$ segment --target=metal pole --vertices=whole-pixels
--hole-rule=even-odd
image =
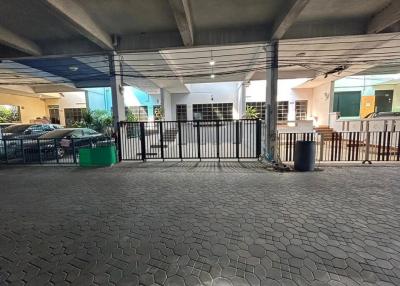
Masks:
[[[278,71],[278,41],[273,40],[266,47],[266,112],[266,131],[265,154],[268,160],[275,161],[277,160],[276,151],[276,143],[277,121],[277,93]]]
[[[370,153],[370,142],[371,136],[369,128],[369,121],[366,121],[366,138],[365,153],[365,157],[362,163],[363,164],[365,164],[367,162],[370,164],[372,164],[369,157]]]
[[[118,127],[118,122],[124,121],[126,117],[125,114],[125,108],[123,95],[122,64],[120,61],[116,60],[117,54],[118,53],[114,52],[109,55],[110,82],[111,89],[112,95],[112,104],[113,118],[114,130],[116,131]]]

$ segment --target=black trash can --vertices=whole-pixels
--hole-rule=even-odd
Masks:
[[[314,171],[315,167],[315,163],[316,143],[313,141],[297,141],[295,145],[294,156],[294,169],[298,171]]]

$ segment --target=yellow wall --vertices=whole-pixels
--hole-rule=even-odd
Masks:
[[[20,106],[21,118],[21,123],[28,123],[32,120],[36,119],[38,117],[42,118],[42,117],[47,115],[45,101],[38,98],[23,96],[17,95],[13,95],[0,93],[0,104],[5,105],[11,105]]]
[[[30,123],[31,120],[35,120],[36,118],[45,116],[49,119],[49,105],[58,105],[60,112],[60,122],[63,126],[65,123],[64,108],[86,108],[85,93],[83,92],[69,92],[64,94],[64,96],[60,98],[48,99],[42,99],[35,97],[20,96],[20,95],[0,93],[0,105],[11,105],[20,106],[21,116],[21,123]]]
[[[364,118],[369,114],[374,112],[375,110],[375,96],[362,96],[361,99],[361,105],[360,114],[360,118]]]

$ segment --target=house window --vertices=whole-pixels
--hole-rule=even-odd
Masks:
[[[231,103],[217,103],[215,104],[193,104],[193,120],[228,120],[233,118],[232,114],[233,108],[233,104]]]
[[[132,115],[139,121],[148,121],[148,107],[146,106],[132,106],[128,107],[125,107],[126,114]]]
[[[187,121],[187,105],[185,104],[178,104],[180,105],[176,105],[176,115],[177,121]]]
[[[265,120],[265,116],[266,106],[265,102],[247,102],[246,104],[246,108],[248,107],[252,107],[256,109],[256,113],[257,112],[259,117],[258,118]]]
[[[277,104],[277,118],[278,122],[286,122],[288,119],[288,108],[289,104],[288,101],[279,101]]]
[[[298,102],[297,100],[295,104],[296,120],[306,120],[307,118],[307,111],[308,101],[306,100],[299,100]]]
[[[83,119],[83,113],[86,112],[86,108],[66,108],[65,110],[64,108],[65,124],[67,127],[71,127],[74,123],[79,122],[81,122]]]
[[[8,105],[0,105],[0,123],[7,123],[16,122],[20,122],[21,120],[20,106]]]

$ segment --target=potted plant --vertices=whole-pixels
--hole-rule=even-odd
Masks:
[[[248,106],[246,109],[245,114],[245,118],[248,119],[258,119],[260,114],[258,113],[256,108],[251,106]]]

